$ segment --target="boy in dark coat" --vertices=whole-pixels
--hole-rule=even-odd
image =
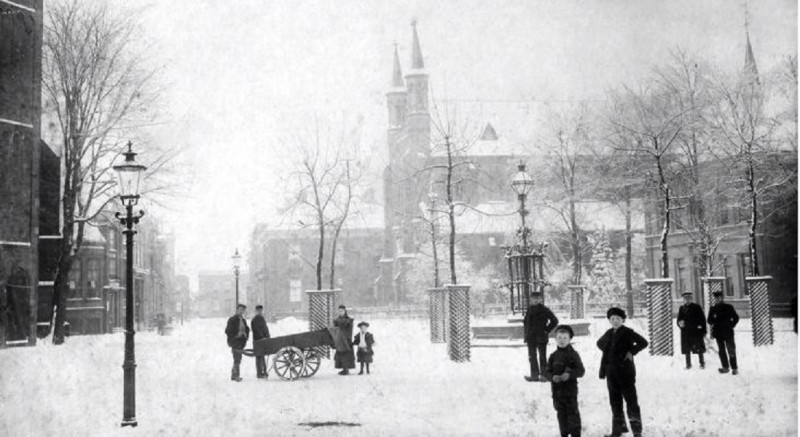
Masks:
[[[607,317],[612,327],[598,340],[597,345],[602,352],[602,358],[600,368],[600,379],[606,379],[612,413],[612,433],[605,437],[620,437],[623,433],[628,431],[623,410],[623,399],[627,407],[628,418],[634,437],[641,437],[642,429],[641,416],[635,384],[636,371],[633,357],[639,352],[647,347],[648,343],[645,339],[633,330],[623,325],[627,314],[619,307],[612,307],[607,312]]]
[[[704,358],[704,354],[706,350],[704,338],[707,332],[706,319],[702,308],[697,304],[692,302],[692,293],[688,292],[683,293],[683,304],[679,309],[677,319],[677,324],[681,331],[681,353],[685,355],[686,369],[691,369],[691,354],[696,352],[699,356],[699,364],[701,369],[705,368]]]
[[[240,365],[242,357],[241,351],[245,348],[249,335],[250,329],[247,325],[244,315],[246,308],[242,303],[237,306],[236,314],[232,316],[228,319],[225,331],[227,338],[227,344],[231,347],[233,358],[233,365],[231,373],[231,380],[239,382],[243,379],[240,376]]]
[[[251,321],[254,345],[257,340],[266,339],[270,338],[269,330],[265,319],[263,316],[263,305],[256,305],[256,314]],[[266,363],[266,356],[255,356],[257,378],[262,379],[268,378]]]
[[[734,333],[734,329],[740,319],[732,305],[723,302],[723,292],[715,292],[713,295],[714,299],[714,303],[709,312],[708,323],[711,327],[711,337],[716,339],[720,360],[722,366],[719,370],[720,373],[727,373],[732,369],[733,375],[738,375],[738,369]]]
[[[348,316],[345,305],[340,305],[338,308],[339,316],[333,322],[334,327],[338,328],[334,340],[336,350],[334,357],[335,368],[342,369],[339,373],[341,375],[349,375],[349,369],[355,369],[355,358],[353,350],[353,345],[351,341],[353,328],[353,319]]]
[[[524,320],[524,340],[527,344],[531,376],[525,376],[525,380],[529,381],[538,381],[547,382],[547,378],[542,375],[540,379],[540,370],[544,372],[547,361],[547,346],[550,331],[558,325],[558,319],[549,308],[543,305],[543,300],[541,292],[535,292],[531,294],[532,303],[527,310]]]
[[[362,321],[357,325],[360,330],[360,332],[354,337],[353,344],[357,346],[357,355],[356,353],[357,360],[360,364],[360,370],[359,375],[363,375],[365,365],[366,363],[366,373],[370,374],[369,365],[373,360],[374,350],[373,352],[374,339],[372,333],[368,333],[369,323]]]
[[[551,354],[547,363],[546,374],[550,376],[553,401],[557,414],[561,436],[581,437],[581,420],[578,405],[578,388],[577,379],[583,376],[585,372],[580,356],[572,347],[570,342],[574,335],[572,328],[567,325],[561,325],[555,328],[557,349]]]

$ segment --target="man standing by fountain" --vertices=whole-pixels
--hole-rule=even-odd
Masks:
[[[541,292],[535,292],[531,294],[531,304],[526,313],[524,320],[524,339],[527,344],[531,375],[525,376],[525,380],[530,382],[537,381],[547,382],[546,376],[540,373],[545,371],[547,360],[547,344],[549,340],[549,334],[558,324],[558,320],[551,310],[543,304],[543,297]]]

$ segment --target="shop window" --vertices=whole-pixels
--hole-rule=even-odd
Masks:
[[[85,296],[91,298],[100,296],[100,290],[102,286],[100,279],[101,278],[100,263],[97,259],[90,259],[87,264],[87,268]]]

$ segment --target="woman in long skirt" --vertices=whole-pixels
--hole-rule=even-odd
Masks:
[[[338,374],[345,375],[349,374],[349,369],[355,369],[355,358],[352,341],[353,335],[353,318],[349,317],[345,305],[339,305],[338,310],[339,316],[334,320],[333,325],[337,328],[334,340],[336,352],[334,356],[335,368],[342,369]]]

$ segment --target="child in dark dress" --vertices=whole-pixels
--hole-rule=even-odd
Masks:
[[[362,321],[357,325],[361,332],[355,335],[353,342],[358,348],[356,356],[357,356],[357,360],[360,364],[360,370],[359,375],[363,375],[365,366],[366,364],[366,373],[370,374],[369,366],[373,359],[374,352],[372,347],[374,343],[374,339],[372,333],[368,332],[369,323]]]

